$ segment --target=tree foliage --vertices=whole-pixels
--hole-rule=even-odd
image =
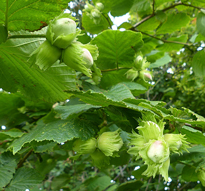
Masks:
[[[204,190],[205,184],[205,114],[204,110],[205,100],[204,80],[205,76],[204,52],[205,30],[205,0],[180,0],[95,0],[91,1],[79,0],[72,1],[66,0],[32,0],[28,1],[2,0],[0,4],[0,121],[1,128],[0,135],[0,190],[4,191],[41,190],[103,191],[122,190]],[[74,27],[66,30],[55,36],[56,23],[60,18],[64,22],[71,22]],[[115,19],[129,13],[129,19],[117,26]],[[66,34],[69,29],[71,33]]]

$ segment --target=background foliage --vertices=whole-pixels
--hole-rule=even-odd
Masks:
[[[205,68],[205,43],[205,0],[128,0],[97,0],[89,1],[93,6],[98,2],[103,3],[104,7],[97,19],[91,18],[84,9],[86,2],[82,0],[76,0],[72,2],[65,0],[32,0],[28,1],[2,0],[0,4],[0,121],[1,128],[0,135],[0,190],[10,191],[20,191],[28,189],[32,191],[45,190],[91,190],[105,191],[118,190],[205,190],[198,178],[196,173],[198,169],[205,170],[205,138],[204,134],[205,120],[205,90],[204,86]],[[88,43],[98,46],[99,55],[95,63],[102,73],[102,77],[97,84],[91,79],[65,65],[56,63],[46,71],[42,71],[35,65],[31,66],[27,61],[29,56],[45,39],[46,27],[50,21],[65,10],[69,11],[78,21],[78,25],[83,35],[78,37],[79,42]],[[166,122],[165,133],[180,133],[184,134],[191,146],[189,153],[185,152],[181,155],[175,154],[171,155],[171,164],[169,170],[169,181],[165,182],[159,174],[154,178],[141,175],[147,169],[142,160],[136,160],[127,153],[129,140],[128,135],[138,126],[139,120],[145,113],[151,113],[158,119],[162,119]],[[76,154],[72,149],[73,142],[78,138],[85,140],[96,136],[105,129],[112,131],[120,128],[124,145],[119,153],[119,157],[111,157],[103,169],[98,168],[93,162],[89,154],[83,155],[76,159]],[[132,68],[135,56],[140,53],[151,63],[147,70],[152,73],[152,80],[146,81],[139,77],[134,80],[127,79],[126,72]],[[124,15],[129,13],[130,17],[114,30],[112,18]]]

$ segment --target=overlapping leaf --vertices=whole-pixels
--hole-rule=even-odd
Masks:
[[[18,109],[23,106],[24,106],[24,102],[19,95],[5,93],[1,92],[3,93],[0,93],[0,125],[4,125],[9,127],[17,125],[25,120],[27,120],[27,117],[21,113],[20,113]]]
[[[170,14],[167,19],[165,23],[163,23],[159,29],[157,31],[158,34],[162,34],[175,32],[176,30],[180,29],[188,24],[190,20],[190,17],[184,13],[180,13],[176,14]]]
[[[194,144],[200,144],[205,146],[205,135],[203,135],[201,131],[193,129],[193,128],[187,126],[183,126],[183,128],[181,130],[182,133],[186,135],[187,141]]]
[[[0,61],[1,65],[0,80],[0,87],[7,91],[12,92],[19,90],[28,97],[34,100],[43,100],[49,102],[55,102],[60,100],[64,100],[69,97],[63,90],[70,89],[76,89],[75,72],[62,64],[55,65],[45,72],[42,71],[36,67],[30,67],[26,57],[35,49],[40,45],[44,39],[40,38],[26,38],[24,39],[18,38],[9,40],[4,44],[0,44]],[[18,32],[23,35],[27,35],[27,33],[23,32]]]
[[[66,118],[74,116],[75,114],[78,115],[81,113],[86,111],[92,108],[100,108],[99,106],[95,106],[90,104],[80,103],[78,104],[72,105],[62,106],[58,106],[54,108],[55,111],[59,114],[60,114],[61,119],[66,119]]]
[[[131,31],[117,31],[119,30],[114,31],[110,30],[106,30],[98,35],[98,36],[91,41],[92,44],[96,44],[98,46],[99,52],[99,56],[97,61],[96,62],[98,67],[103,70],[104,69],[109,69],[113,68],[130,66],[133,61],[135,52],[140,48],[142,47],[143,43],[141,35],[141,33],[139,33]]]
[[[204,65],[205,57],[205,51],[203,50],[202,50],[198,52],[194,55],[192,63],[193,69],[194,72],[196,76],[202,77],[205,76],[205,63]]]
[[[62,10],[67,8],[67,4],[70,0],[49,0],[51,1],[43,0],[28,0],[30,1],[21,0],[15,1],[17,0],[2,0],[4,1],[0,1],[0,25],[2,24],[6,26],[9,31],[25,29],[32,30],[39,29],[42,25],[46,24],[49,20],[60,14]]]
[[[9,183],[13,176],[13,175],[15,172],[17,166],[16,157],[12,156],[12,154],[10,153],[3,153],[2,155],[1,153],[0,160],[0,190],[3,186],[4,187]]]
[[[35,186],[39,184],[43,179],[38,172],[33,169],[24,167],[18,169],[13,178],[11,182],[7,188],[6,187],[5,191],[20,191],[28,189],[30,189]]]
[[[37,142],[46,140],[50,140],[59,143],[65,142],[69,140],[71,140],[75,138],[87,139],[94,135],[95,131],[94,130],[97,126],[89,120],[81,119],[79,119],[75,118],[77,119],[63,120],[57,120],[46,124],[41,121],[40,120],[38,124],[32,131],[13,142],[10,147],[13,149],[14,154],[20,150],[25,143],[29,143],[32,141],[37,141]]]
[[[170,62],[172,58],[167,54],[164,54],[166,55],[161,58],[157,60],[153,63],[152,62],[150,66],[148,67],[150,68],[156,68],[164,65]]]

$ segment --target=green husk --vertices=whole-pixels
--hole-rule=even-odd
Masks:
[[[73,144],[73,150],[77,152],[77,154],[90,154],[94,152],[96,148],[97,143],[95,138],[91,138],[91,139],[84,141],[80,139],[77,139]]]
[[[34,64],[38,65],[41,70],[45,70],[52,66],[56,61],[60,59],[61,55],[61,50],[58,48],[54,46],[52,46],[48,40],[46,40],[31,54],[29,59],[28,60],[32,65]]]
[[[107,156],[113,156],[114,152],[119,151],[123,144],[122,138],[121,138],[119,133],[119,129],[113,132],[105,132],[100,135],[97,140],[97,144],[99,149]]]
[[[80,29],[76,29],[76,24],[72,17],[68,14],[63,14],[51,21],[50,22],[47,30],[46,37],[49,42],[53,45],[59,48],[64,49],[65,49],[73,42],[77,35],[79,35],[81,31]]]

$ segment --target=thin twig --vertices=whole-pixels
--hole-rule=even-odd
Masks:
[[[163,12],[167,11],[173,8],[175,8],[175,7],[180,5],[187,6],[199,9],[205,9],[205,8],[201,7],[198,7],[190,4],[186,4],[180,1],[180,2],[177,3],[170,6],[166,8],[161,10]],[[133,30],[134,29],[143,23],[156,15],[154,11],[153,11],[151,15],[149,15],[137,23],[133,25],[133,27],[129,30]],[[153,4],[154,4],[154,0],[153,0]],[[154,7],[153,8],[154,10]]]
[[[180,191],[182,190],[192,182],[189,182],[182,187],[177,190]]]
[[[145,190],[146,191],[148,190],[149,184],[151,182],[152,178],[151,176],[147,184],[147,186]]]
[[[157,37],[141,31],[137,31],[140,32],[143,34],[151,37],[161,41],[165,43],[172,43],[184,45],[189,46],[193,45],[191,44],[185,43],[176,41],[172,41],[161,39]]]
[[[17,170],[18,169],[23,166],[23,164],[26,160],[31,154],[33,151],[33,149],[32,149],[23,157],[22,161],[21,159],[17,166]]]
[[[198,9],[205,9],[205,8],[196,6],[189,4],[183,3],[182,1],[182,5],[192,7]]]
[[[157,191],[158,191],[159,186],[161,179],[161,175],[159,175],[158,184],[156,190]]]
[[[120,169],[120,173],[113,179],[115,181],[121,174],[122,176],[123,171],[127,168],[127,165],[124,166],[124,167]]]
[[[146,21],[155,16],[155,14],[152,14],[148,16],[143,19],[134,25],[133,26],[131,29],[132,31],[134,29]]]

